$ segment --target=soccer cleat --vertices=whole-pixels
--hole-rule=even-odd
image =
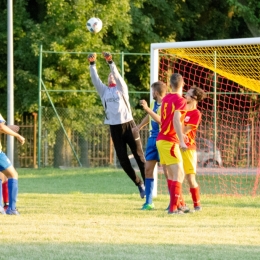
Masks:
[[[12,210],[12,209],[8,207],[7,211],[6,209],[6,214],[9,215],[20,215],[18,211],[16,210],[18,209]]]
[[[195,212],[203,210],[202,209],[202,207],[201,206],[198,206],[194,207],[194,210]]]
[[[189,207],[188,207],[185,205],[186,206],[182,206],[177,209],[181,211],[184,213],[188,213],[191,212]]]
[[[1,205],[0,208],[0,214],[4,214],[2,215],[6,214],[5,210]]]
[[[9,205],[9,203],[4,203],[4,207],[3,207],[5,211],[6,211]]]
[[[145,203],[141,209],[142,210],[153,210],[155,207],[153,203],[151,204],[147,204]]]
[[[174,211],[168,211],[168,214],[173,215],[184,215],[184,212],[180,210],[176,210]]]
[[[170,203],[167,208],[164,209],[167,211],[169,211],[170,205]]]
[[[138,186],[139,194],[140,192],[140,197],[143,199],[145,196],[145,188],[144,184],[142,184]]]

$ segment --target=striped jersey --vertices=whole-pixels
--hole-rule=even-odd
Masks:
[[[161,108],[161,130],[158,135],[157,140],[157,141],[162,140],[171,141],[169,142],[179,143],[179,140],[176,132],[174,128],[173,121],[174,112],[176,111],[180,111],[182,115],[181,122],[182,120],[183,122],[186,111],[186,100],[177,93],[169,93],[163,98]]]
[[[187,112],[184,119],[184,126],[190,125],[192,127],[191,131],[187,134],[189,140],[186,144],[189,150],[196,150],[196,144],[195,140],[196,136],[196,131],[201,121],[201,114],[199,110],[197,109],[193,109],[195,110],[191,110],[187,111]]]

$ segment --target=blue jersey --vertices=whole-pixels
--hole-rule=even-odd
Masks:
[[[150,119],[150,128],[149,126],[150,132],[150,136],[153,137],[157,137],[160,130],[160,126],[157,122],[153,120],[151,116],[149,117]],[[160,115],[161,108],[161,104],[158,104],[157,101],[155,101],[153,100],[150,107],[153,111],[155,113],[159,115]]]

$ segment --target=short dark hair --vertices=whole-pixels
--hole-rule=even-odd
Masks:
[[[193,94],[192,98],[198,101],[199,102],[203,100],[206,96],[206,94],[203,89],[200,89],[202,88],[195,86],[197,85],[194,85],[190,88],[193,89]]]
[[[182,87],[183,85],[182,86],[183,79],[182,75],[178,73],[175,73],[171,75],[170,79],[170,83],[173,88],[178,89]]]
[[[158,82],[154,82],[151,86],[151,88],[152,88],[159,93],[160,97],[161,96],[165,95],[167,91],[167,87],[165,83],[161,81],[156,81]]]

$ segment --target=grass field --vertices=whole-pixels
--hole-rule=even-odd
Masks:
[[[140,209],[145,200],[140,199],[137,189],[121,170],[109,168],[98,169],[63,170],[57,169],[19,169],[19,193],[17,207],[22,215],[16,216],[0,215],[1,224],[0,233],[1,242],[0,253],[0,259],[88,259],[132,259],[144,260],[163,259],[198,259],[202,260],[231,259],[260,259],[260,197],[243,197],[239,198],[202,194],[203,211],[195,214],[186,214],[182,216],[176,216],[168,215],[165,209],[168,204],[168,195],[159,195],[155,200],[156,210],[143,213]],[[187,204],[191,206],[191,198],[186,194],[185,196]]]

